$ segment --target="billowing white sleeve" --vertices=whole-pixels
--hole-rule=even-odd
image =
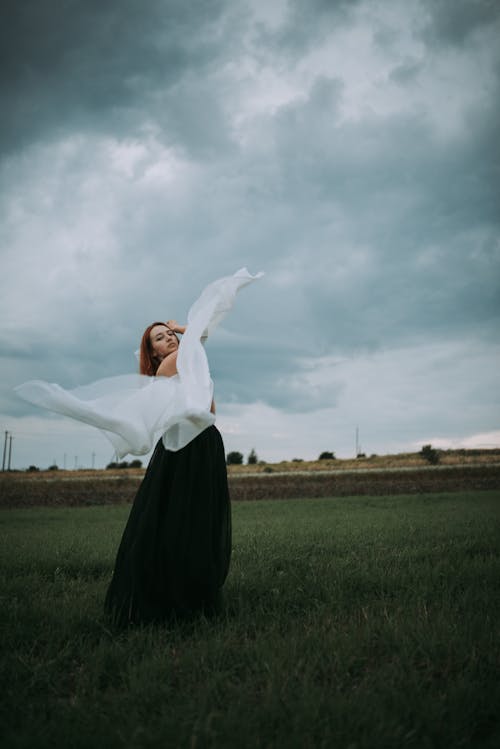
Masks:
[[[20,397],[36,405],[89,424],[102,430],[112,444],[118,457],[122,458],[129,453],[141,455],[149,452],[161,435],[165,449],[176,451],[182,448],[216,420],[210,411],[213,395],[213,387],[206,354],[201,338],[212,332],[233,306],[237,292],[244,286],[261,277],[262,273],[252,276],[244,267],[232,276],[221,278],[207,286],[188,312],[187,329],[180,342],[177,358],[178,374],[172,377],[151,377],[135,374],[106,378],[82,387],[66,391],[58,385],[37,380],[24,383],[14,389]]]

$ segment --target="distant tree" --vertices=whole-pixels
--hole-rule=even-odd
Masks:
[[[232,451],[227,454],[227,458],[226,459],[227,465],[239,465],[243,464],[243,454],[240,452],[236,451]]]
[[[131,467],[131,463],[130,465],[127,461],[115,462],[114,461],[109,463],[106,467],[107,470],[121,469],[125,469]]]
[[[356,455],[357,460],[358,459],[361,459],[366,458],[366,454],[362,452],[361,452]]]
[[[420,452],[420,456],[426,460],[429,464],[435,465],[439,463],[440,457],[439,453],[436,449],[432,448],[431,443],[423,446]]]
[[[129,465],[130,468],[141,468],[142,466],[142,461],[138,459],[135,459],[131,461]]]
[[[253,465],[257,464],[258,460],[258,457],[255,451],[256,450],[252,448],[252,449],[248,456],[247,460],[247,464],[249,465]]]
[[[303,462],[303,459],[301,458],[294,458],[293,457],[292,462]]]
[[[27,470],[29,471],[27,472],[37,472],[40,470],[39,467],[38,467],[34,465],[30,465]]]
[[[55,471],[59,470],[59,468],[56,464],[52,464],[52,465],[48,467],[48,471]]]
[[[329,451],[325,451],[320,454],[318,459],[321,460],[331,460],[335,459],[335,454]]]

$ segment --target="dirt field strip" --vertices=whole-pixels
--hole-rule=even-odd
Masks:
[[[500,488],[500,463],[488,465],[436,466],[331,470],[320,471],[276,471],[265,473],[229,473],[229,484],[232,501],[249,501],[263,499],[280,499],[370,495],[411,494],[496,489]],[[101,471],[86,475],[71,476],[71,472],[58,472],[54,474],[5,473],[0,475],[0,508],[40,506],[72,506],[110,504],[124,504],[132,501],[144,471],[139,471],[118,475]]]

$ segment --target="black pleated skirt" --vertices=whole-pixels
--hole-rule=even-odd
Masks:
[[[184,616],[199,612],[213,613],[219,607],[221,590],[228,573],[231,553],[231,515],[224,447],[221,435],[215,426],[210,426],[179,452],[166,451],[160,439],[156,447],[134,501],[118,551],[112,579],[105,600],[105,611],[118,624],[162,622],[174,616]]]

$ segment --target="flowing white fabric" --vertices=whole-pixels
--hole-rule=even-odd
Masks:
[[[180,342],[177,358],[177,375],[170,377],[133,374],[106,378],[68,391],[56,384],[37,380],[27,382],[14,389],[20,397],[36,405],[87,423],[102,430],[111,442],[118,457],[122,458],[129,453],[141,455],[150,451],[161,434],[165,449],[176,451],[182,448],[216,420],[210,410],[213,394],[213,384],[210,375],[207,357],[201,341],[201,337],[211,333],[231,309],[237,292],[244,286],[261,277],[262,272],[252,276],[244,267],[232,276],[219,279],[207,286],[188,311],[187,328]]]

